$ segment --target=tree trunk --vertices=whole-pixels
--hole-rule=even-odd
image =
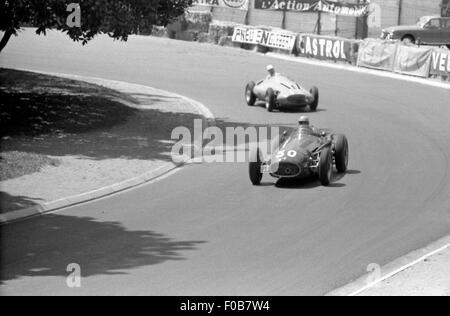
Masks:
[[[6,31],[3,36],[0,42],[0,54],[2,51],[6,46],[8,42],[13,34],[13,32],[11,31]]]

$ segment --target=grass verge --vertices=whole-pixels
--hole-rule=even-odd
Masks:
[[[91,84],[33,73],[0,68],[0,135],[1,139],[0,156],[0,181],[11,179],[38,172],[45,166],[59,166],[59,161],[36,150],[36,144],[46,142],[45,147],[54,148],[56,152],[62,152],[51,139],[64,139],[67,135],[82,134],[97,130],[104,130],[119,125],[136,111],[122,105],[118,99],[134,102],[130,97],[112,90]],[[59,147],[62,143],[58,142]]]

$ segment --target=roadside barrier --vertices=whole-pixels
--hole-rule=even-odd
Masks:
[[[439,77],[446,81],[450,81],[450,50],[448,49],[439,48],[439,49],[436,48],[432,50],[431,55],[430,71],[430,75],[434,77]]]
[[[300,34],[282,29],[268,26],[251,26],[232,22],[211,20],[211,12],[194,12],[188,14],[164,31],[160,29],[155,30],[155,35],[190,41],[204,42],[224,46],[228,46],[252,50],[262,53],[272,52],[286,54],[338,63],[344,63],[361,67],[393,72],[406,75],[427,78],[440,78],[444,81],[450,81],[450,50],[436,47],[411,45],[405,45],[398,41],[375,39],[356,40],[339,37],[317,35],[313,34]]]
[[[431,77],[441,77],[441,79],[447,81],[450,76],[450,50],[446,49],[428,46],[405,45],[398,41],[397,42],[375,39],[367,39],[361,42],[359,50],[357,66],[394,72],[402,74],[426,78]]]
[[[209,43],[218,44],[223,46],[224,41],[231,41],[231,37],[233,36],[234,30],[235,28],[238,24],[232,22],[216,21],[212,21],[209,26],[208,37],[208,41]],[[236,47],[239,47],[239,44],[237,44]]]
[[[381,70],[393,71],[395,59],[395,55],[397,48],[397,44],[393,42],[389,41],[385,41],[373,39],[367,39],[360,44],[358,57],[357,64],[358,67],[362,67]]]
[[[394,66],[393,71],[397,73],[421,77],[426,78],[430,76],[430,72],[431,56],[432,48],[428,47],[409,46],[398,44],[397,49],[395,56]]]
[[[312,34],[299,34],[298,47],[297,51],[299,56],[323,60],[340,61],[352,64],[356,64],[357,57],[360,41],[347,39],[338,37],[323,36]]]

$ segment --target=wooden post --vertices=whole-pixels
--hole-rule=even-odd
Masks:
[[[335,34],[336,38],[338,35],[338,31],[339,31],[338,27],[339,27],[338,19],[338,15],[335,15]]]
[[[318,13],[317,28],[317,34],[320,35],[321,35],[322,28],[321,23],[321,19],[322,15],[320,10]]]
[[[402,19],[402,12],[403,0],[399,0],[398,18],[398,25],[401,25]]]
[[[244,20],[244,24],[247,25],[249,25],[249,18],[250,6],[250,2],[249,4],[249,8],[246,12]]]
[[[283,14],[281,26],[282,29],[286,29],[286,13],[287,11],[285,7],[283,10]]]
[[[362,18],[363,28],[362,39],[363,39],[367,38],[369,33],[368,22],[368,14],[365,14]]]
[[[368,12],[364,15],[356,18],[356,22],[355,39],[360,39],[358,38],[364,39],[368,37],[369,30],[368,29],[368,17],[369,13]],[[366,0],[358,0],[358,4],[366,2]]]

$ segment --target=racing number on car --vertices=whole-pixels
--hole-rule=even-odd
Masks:
[[[287,151],[283,150],[279,152],[276,157],[277,159],[281,160],[281,159],[289,157],[290,158],[295,158],[297,156],[297,152],[293,150],[291,150],[286,153],[286,152]]]
[[[297,156],[297,152],[293,150],[292,150],[290,151],[289,151],[287,155],[289,156],[287,157],[293,158]]]

